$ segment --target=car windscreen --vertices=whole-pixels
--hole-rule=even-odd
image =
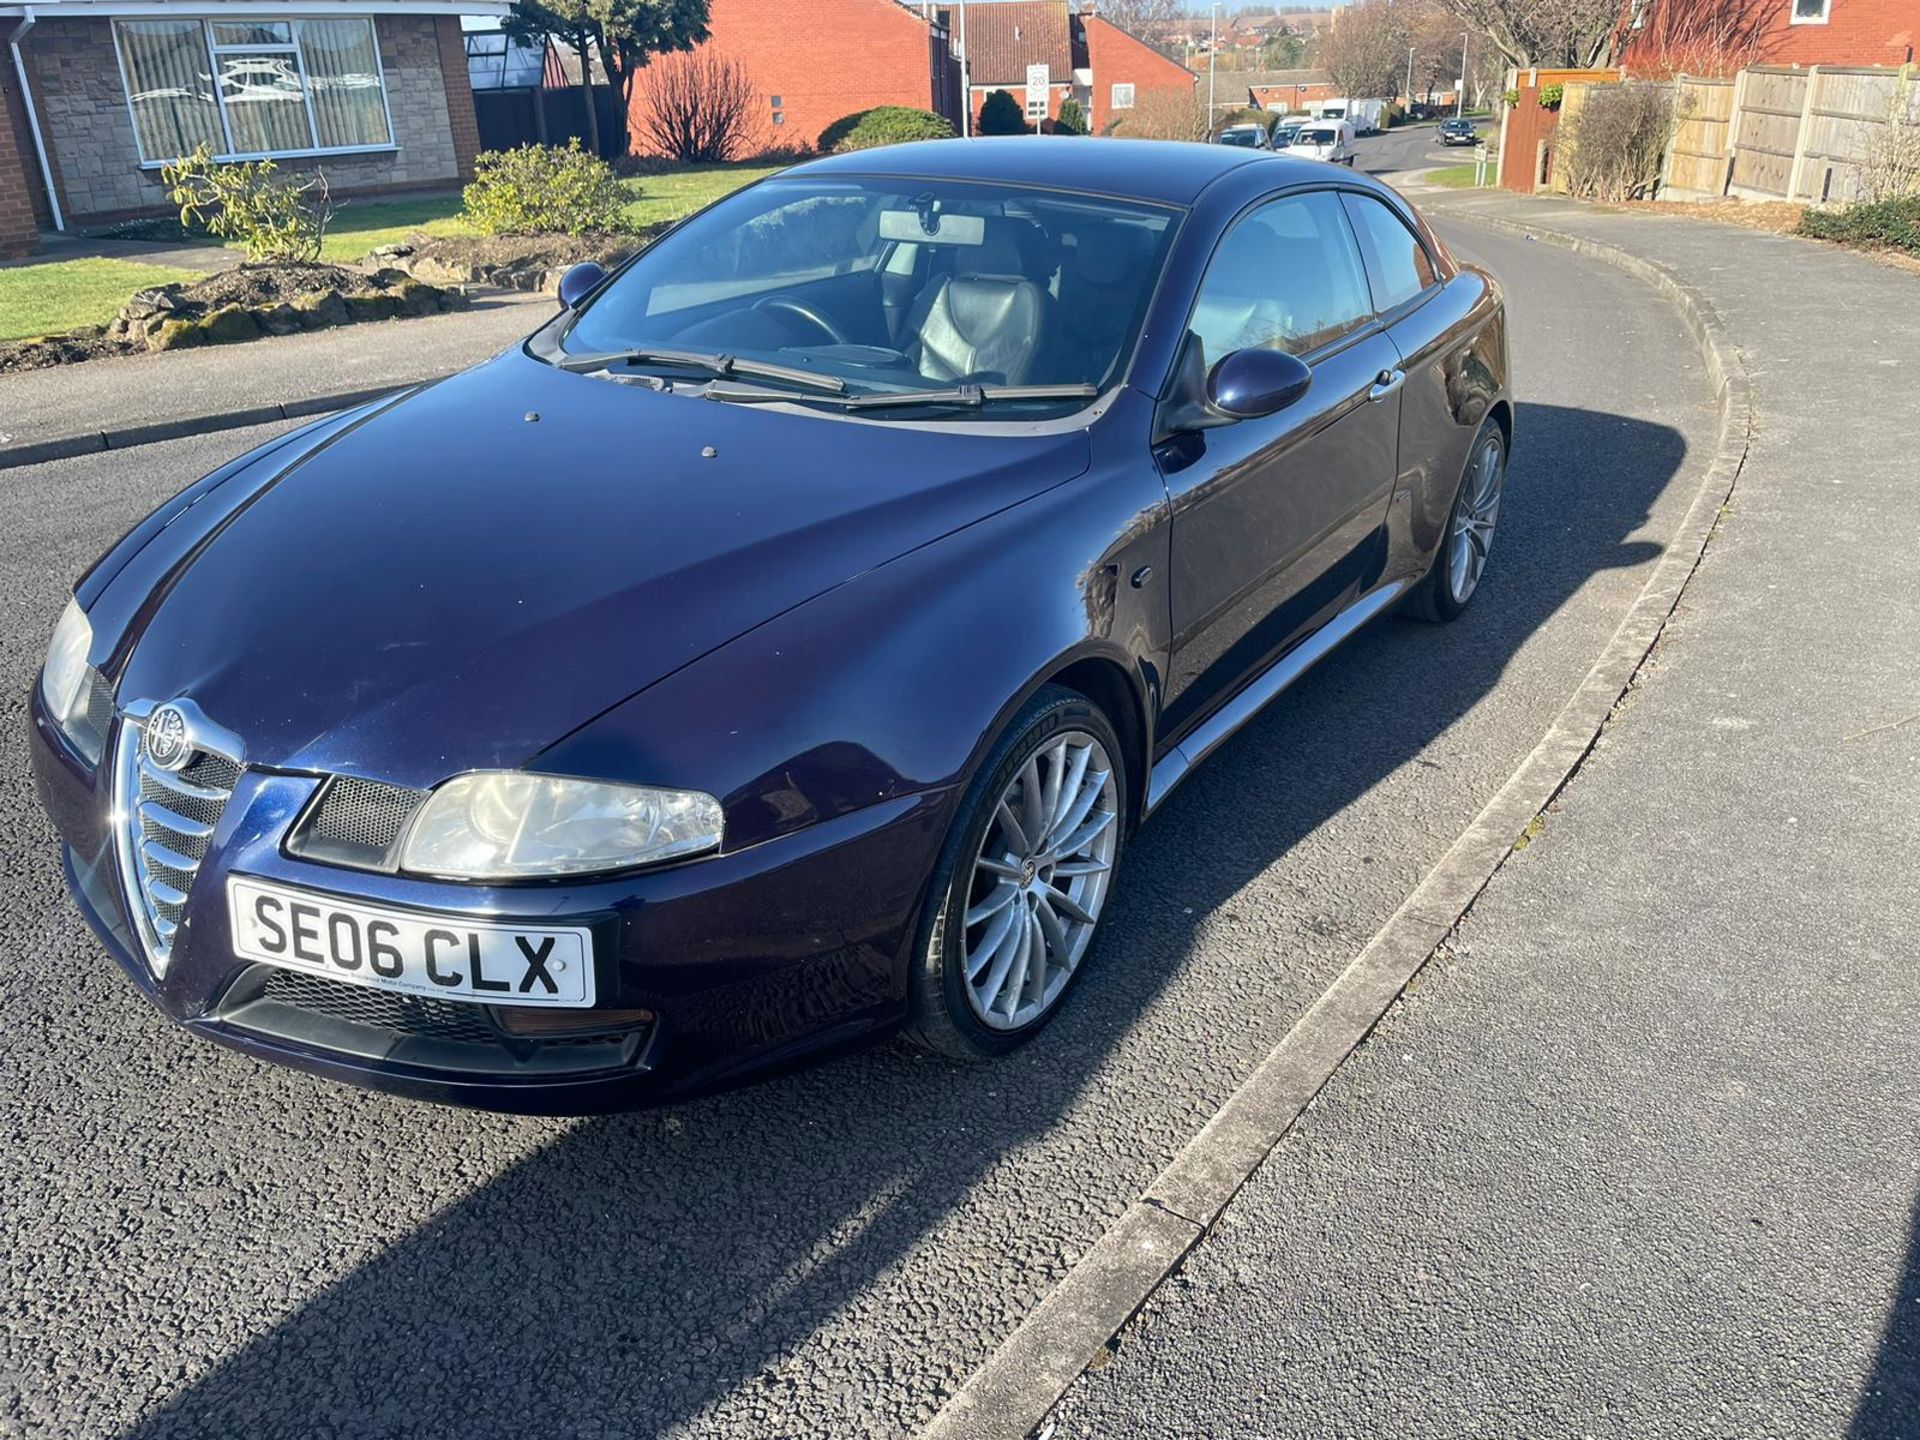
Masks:
[[[1331,129],[1311,129],[1301,133],[1296,143],[1319,146],[1332,145],[1337,142],[1338,131]]]
[[[1257,146],[1257,137],[1254,131],[1225,131],[1218,138],[1220,143],[1230,145],[1248,147]]]
[[[1019,417],[1070,412],[1123,377],[1180,213],[1174,208],[1010,184],[901,177],[794,177],[768,180],[724,200],[658,240],[591,300],[564,335],[562,361],[584,355],[663,350],[729,359],[748,375],[747,362],[804,370],[827,379],[817,386],[852,396],[984,386],[990,399],[1007,387],[1082,387],[1087,395],[1038,401],[1015,398]]]

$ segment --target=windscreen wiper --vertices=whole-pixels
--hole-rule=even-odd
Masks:
[[[599,370],[622,364],[657,364],[697,369],[719,377],[740,375],[769,380],[776,380],[836,395],[845,394],[846,384],[839,379],[800,368],[742,358],[724,353],[709,353],[663,348],[640,348],[619,352],[565,356],[558,361],[559,368],[577,373]]]
[[[1097,398],[1100,391],[1094,384],[1074,384],[1017,386],[1007,385],[963,385],[947,389],[909,390],[838,396],[832,403],[846,410],[931,407],[977,409],[989,403]],[[712,385],[703,393],[709,399],[739,403],[770,403],[795,400],[792,394],[778,390]]]

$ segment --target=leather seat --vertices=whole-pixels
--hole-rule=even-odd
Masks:
[[[1045,337],[1048,296],[1026,261],[1025,233],[1035,230],[1030,222],[988,218],[982,245],[956,248],[951,274],[931,282],[916,300],[908,315],[906,352],[922,377],[949,383],[977,379],[1009,384],[1027,384]]]
[[[1059,301],[1055,309],[1046,379],[1065,383],[1103,381],[1133,323],[1155,239],[1145,228],[1116,221],[1097,221],[1085,225],[1076,232],[1061,269]]]

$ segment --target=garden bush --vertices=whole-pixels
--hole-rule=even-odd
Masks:
[[[161,175],[171,202],[179,206],[182,225],[199,225],[217,238],[241,243],[252,261],[312,262],[318,259],[333,209],[324,173],[319,172],[298,181],[277,176],[275,162],[214,162],[209,146],[203,144],[187,157],[162,167]]]
[[[1835,211],[1807,210],[1799,223],[1798,234],[1862,248],[1892,248],[1920,258],[1920,194],[1899,198],[1857,204]]]
[[[475,179],[463,192],[464,215],[475,228],[488,235],[561,233],[572,236],[627,228],[621,207],[633,197],[622,190],[609,164],[583,149],[576,137],[566,147],[527,145],[512,150],[481,153],[475,163]]]
[[[904,106],[888,105],[851,113],[833,122],[820,133],[818,148],[823,153],[845,152],[923,140],[951,138],[955,133],[951,124],[943,117],[931,111]]]
[[[1003,88],[992,92],[983,103],[980,111],[978,131],[982,135],[1014,135],[1030,133],[1021,104],[1012,93]]]
[[[1086,135],[1089,131],[1089,121],[1084,109],[1076,99],[1068,95],[1063,101],[1055,123],[1055,133],[1063,135]]]
[[[1674,129],[1674,96],[1668,87],[1656,84],[1627,83],[1592,87],[1579,111],[1560,123],[1558,164],[1573,195],[1609,203],[1651,196],[1659,180],[1663,155]]]

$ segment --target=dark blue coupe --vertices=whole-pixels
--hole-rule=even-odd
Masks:
[[[524,344],[456,377],[297,429],[203,478],[133,528],[75,587],[32,699],[33,757],[75,898],[111,953],[168,1016],[214,1041],[333,1077],[431,1099],[538,1112],[584,1113],[680,1096],[898,1031],[961,1058],[1005,1053],[1045,1025],[1087,962],[1129,836],[1199,761],[1335,645],[1392,607],[1446,621],[1476,594],[1497,518],[1512,424],[1501,294],[1486,274],[1458,264],[1402,198],[1350,170],[1221,146],[1030,138],[894,146],[804,164],[719,201],[614,273],[571,272],[558,316]]]

